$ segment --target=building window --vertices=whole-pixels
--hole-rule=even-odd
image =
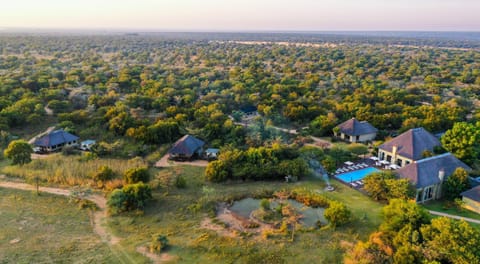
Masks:
[[[392,157],[389,155],[388,154],[386,160],[389,162],[391,162]]]
[[[402,160],[401,159],[397,159],[396,163],[398,166],[402,166]]]
[[[360,140],[360,136],[356,136],[356,141],[359,141]]]
[[[405,165],[411,164],[410,163],[410,161],[405,161]]]
[[[424,189],[423,201],[425,201],[429,200],[433,198],[433,187],[431,186],[428,187]]]
[[[381,160],[384,160],[385,158],[385,153],[383,152],[381,152],[380,157]]]
[[[416,195],[416,202],[421,202],[422,195],[423,193],[422,192],[417,190]]]

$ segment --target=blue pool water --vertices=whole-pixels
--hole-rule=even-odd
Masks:
[[[347,183],[349,183],[353,181],[361,180],[368,175],[372,173],[379,172],[379,170],[373,167],[370,167],[366,168],[344,173],[334,176],[337,178]]]

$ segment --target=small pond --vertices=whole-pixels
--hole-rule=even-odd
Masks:
[[[324,216],[324,208],[314,208],[306,206],[301,203],[291,199],[288,199],[287,202],[300,212],[299,213],[303,215],[302,219],[300,220],[301,224],[307,227],[316,227],[316,223],[319,219],[322,224],[328,223]],[[246,198],[235,202],[229,209],[233,212],[239,215],[248,219],[252,211],[259,209],[261,199]],[[278,202],[275,200],[271,202],[271,208],[274,208],[278,206]]]

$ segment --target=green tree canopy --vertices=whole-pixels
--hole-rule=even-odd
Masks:
[[[424,241],[423,244],[423,252],[426,260],[438,263],[480,263],[480,232],[466,222],[462,220],[459,221],[443,217],[432,220],[431,225],[426,225],[420,229]]]
[[[443,185],[444,189],[444,195],[446,199],[453,200],[456,198],[460,197],[460,193],[470,188],[470,184],[468,174],[463,168],[457,168],[451,176],[447,178]]]
[[[27,142],[23,140],[17,140],[10,142],[7,148],[6,150],[5,148],[4,155],[9,159],[11,159],[13,164],[16,164],[23,165],[27,163],[31,162],[31,155],[33,152],[31,145]]]
[[[452,129],[446,131],[446,133],[442,136],[441,141],[444,148],[450,152],[451,152],[458,158],[470,164],[471,164],[480,157],[480,122],[477,122],[477,124],[472,124],[464,122],[455,123]]]

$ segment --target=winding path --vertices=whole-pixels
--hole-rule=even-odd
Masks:
[[[95,211],[93,214],[93,230],[101,239],[101,241],[107,244],[119,263],[136,263],[124,249],[118,244],[122,239],[108,232],[108,231],[103,225],[104,222],[107,216],[106,203],[105,197],[97,194],[89,194],[82,197],[83,198],[93,202],[97,205],[100,210]],[[36,187],[29,184],[19,182],[1,181],[0,179],[0,187],[14,189],[30,191],[35,191]],[[39,191],[52,194],[64,196],[71,196],[71,191],[67,189],[47,187],[39,187]],[[145,254],[139,247],[136,251],[147,257],[154,263],[161,263],[162,259],[153,254]],[[113,246],[117,246],[114,250]]]
[[[441,216],[450,218],[459,220],[463,220],[467,222],[475,223],[476,224],[480,224],[480,220],[470,218],[454,215],[444,213],[436,211],[428,210],[429,213],[433,215]]]

